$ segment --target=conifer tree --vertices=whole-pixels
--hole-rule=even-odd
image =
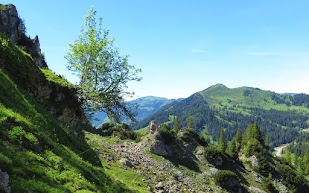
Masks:
[[[174,119],[173,128],[173,129],[175,133],[176,135],[180,129],[180,125],[179,120],[177,115]]]
[[[188,128],[191,129],[195,129],[193,121],[193,117],[191,115],[190,118],[189,116],[187,120],[188,122]]]
[[[241,129],[239,127],[235,136],[236,149],[237,153],[239,153],[242,145],[242,138],[243,138]]]
[[[226,141],[225,133],[223,129],[221,129],[220,134],[218,147],[219,151],[220,151],[224,153],[226,151],[227,145],[227,139]]]
[[[237,145],[236,138],[233,138],[229,144],[227,150],[227,154],[231,156],[233,159],[237,159],[238,157]]]

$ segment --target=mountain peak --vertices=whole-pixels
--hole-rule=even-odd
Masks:
[[[228,87],[221,83],[217,83],[219,84],[216,84],[212,86],[211,86],[208,88],[207,89],[221,88],[228,88]]]

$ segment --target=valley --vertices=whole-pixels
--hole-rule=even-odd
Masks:
[[[220,84],[213,85],[186,98],[170,99],[153,96],[142,97],[132,101],[125,101],[126,97],[133,96],[134,92],[126,90],[130,81],[141,82],[140,69],[128,64],[128,55],[120,56],[118,48],[112,46],[115,39],[107,39],[108,31],[101,28],[101,18],[97,29],[96,12],[94,8],[90,9],[85,20],[85,27],[81,31],[81,36],[70,46],[66,58],[70,68],[81,81],[76,84],[69,82],[65,77],[52,71],[47,64],[47,58],[41,50],[39,36],[32,38],[26,33],[25,21],[18,15],[17,9],[13,4],[4,5],[0,4],[0,192],[7,193],[29,192],[34,193],[106,193],[177,193],[207,193],[211,192],[220,193],[309,193],[309,95],[292,93],[281,94],[248,86],[233,88]]]

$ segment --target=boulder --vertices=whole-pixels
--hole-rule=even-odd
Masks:
[[[163,141],[156,141],[155,143],[151,144],[150,148],[150,152],[156,154],[156,155],[165,156],[169,156],[170,154],[168,146],[166,145],[165,144]]]
[[[251,163],[251,166],[254,167],[258,167],[259,166],[259,162],[256,156],[254,155],[249,158],[249,159]]]
[[[127,158],[123,158],[118,161],[122,164],[122,165],[130,168],[134,168],[134,164],[133,166],[132,162],[130,162]]]
[[[11,192],[11,189],[9,185],[9,174],[8,176],[7,172],[2,172],[0,168],[0,192],[9,193]]]

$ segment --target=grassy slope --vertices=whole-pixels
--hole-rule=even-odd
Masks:
[[[10,184],[13,192],[25,192],[26,190],[30,192],[128,192],[128,190],[123,184],[116,182],[106,175],[105,170],[98,164],[92,161],[98,158],[95,152],[90,148],[86,142],[72,134],[68,129],[64,127],[52,116],[48,113],[42,105],[33,99],[24,89],[24,85],[35,85],[36,81],[39,81],[47,75],[49,81],[57,82],[64,86],[70,86],[64,80],[54,75],[46,70],[43,70],[45,76],[33,62],[30,56],[11,43],[5,37],[0,37],[0,58],[1,56],[0,69],[0,169],[8,173],[10,177]],[[8,75],[15,71],[14,77]],[[34,79],[28,79],[33,75]]]
[[[144,177],[144,176],[134,170],[126,168],[127,167],[122,166],[119,162],[114,160],[116,157],[115,152],[112,151],[104,146],[104,143],[113,144],[123,142],[123,141],[118,138],[114,137],[104,137],[94,134],[86,132],[86,140],[88,141],[89,145],[93,147],[97,151],[99,155],[106,154],[113,158],[114,161],[108,161],[100,155],[100,160],[105,169],[106,173],[111,176],[115,179],[121,182],[126,184],[126,186],[133,190],[143,193],[144,193],[148,192],[148,188],[146,183],[143,181]]]
[[[272,100],[271,96],[276,93],[270,91],[266,91],[258,89],[247,87],[243,87],[231,89],[224,86],[224,85],[219,84],[211,87],[205,90],[200,92],[200,93],[212,106],[217,107],[222,107],[233,108],[233,112],[246,114],[250,114],[250,111],[245,109],[244,107],[248,107],[259,108],[267,110],[271,110],[270,109],[282,111],[295,110],[309,115],[309,109],[304,106],[296,106],[294,105],[288,106],[284,104],[276,104],[274,100]],[[249,93],[245,96],[244,94],[245,92]]]

